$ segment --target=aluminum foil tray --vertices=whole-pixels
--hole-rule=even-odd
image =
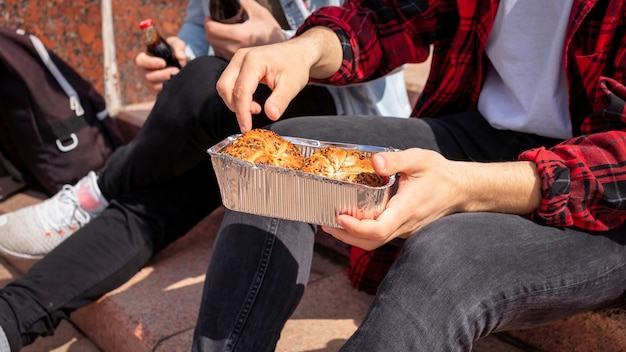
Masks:
[[[349,214],[362,219],[371,219],[377,217],[384,209],[394,189],[395,177],[389,177],[388,181],[383,187],[374,187],[336,180],[295,170],[272,166],[255,164],[229,155],[221,151],[240,135],[231,135],[207,151],[211,158],[221,193],[223,205],[232,210],[260,215],[304,222],[331,227],[339,227],[335,218],[340,214]],[[370,146],[330,142],[290,137],[283,137],[298,147],[305,158],[309,156],[318,149],[329,146],[334,146],[346,149],[357,149],[369,154],[385,151],[397,151],[396,149]]]

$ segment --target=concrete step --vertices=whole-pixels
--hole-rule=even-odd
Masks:
[[[510,332],[507,334],[539,350],[550,352],[626,352],[626,309],[615,308],[596,312],[585,313],[539,328],[527,330]]]

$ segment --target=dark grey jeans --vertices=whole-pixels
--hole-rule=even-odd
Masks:
[[[403,244],[401,254],[382,283],[363,323],[341,351],[470,351],[474,341],[492,332],[537,326],[585,311],[622,304],[626,293],[626,233],[623,228],[607,233],[591,234],[571,229],[561,229],[538,225],[520,216],[491,213],[466,213],[448,216],[422,229]],[[273,351],[283,325],[299,301],[306,286],[313,249],[314,226],[227,211],[213,253],[208,271],[194,344],[194,351]],[[492,129],[478,113],[467,113],[440,119],[385,119],[364,117],[298,118],[274,124],[272,128],[283,135],[401,148],[420,147],[438,150],[451,159],[487,161],[512,160],[522,150],[541,145],[551,145],[558,141],[530,135]]]

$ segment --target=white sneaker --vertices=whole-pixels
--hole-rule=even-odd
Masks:
[[[18,258],[33,259],[39,259],[48,253],[80,228],[88,223],[92,218],[97,217],[108,204],[108,202],[101,193],[97,183],[97,175],[92,171],[74,185],[66,185],[54,196],[36,205],[31,206],[0,216],[0,253]]]

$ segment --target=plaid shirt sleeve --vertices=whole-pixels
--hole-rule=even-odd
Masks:
[[[342,85],[374,79],[386,74],[406,63],[416,63],[425,61],[430,56],[431,44],[434,49],[430,75],[413,111],[413,117],[426,116],[434,117],[474,109],[480,92],[482,77],[488,65],[482,49],[486,41],[497,7],[491,2],[477,0],[469,1],[445,0],[345,0],[343,7],[323,7],[314,12],[298,30],[297,35],[314,26],[325,26],[334,30],[343,41],[344,55],[342,66],[336,74],[321,82],[329,84]]]
[[[525,152],[520,156],[520,160],[529,160],[535,162],[541,177],[542,201],[538,210],[529,216],[535,221],[555,226],[574,226],[595,231],[604,231],[617,227],[626,220],[626,128],[621,126],[620,130],[593,133],[574,138],[549,149],[539,148]],[[611,104],[596,114],[600,118],[610,115],[621,120],[622,126],[626,122],[625,104],[626,90],[624,86],[607,78],[599,83],[607,89],[611,86],[616,90],[606,92]],[[594,121],[586,121],[586,128],[594,129]],[[588,120],[594,120],[592,116]]]
[[[423,62],[429,57],[429,48],[435,27],[435,1],[419,0],[399,0],[390,4],[383,1],[350,0],[345,2],[343,7],[324,7],[314,12],[299,29],[296,35],[313,26],[325,26],[337,32],[343,42],[344,54],[342,66],[338,72],[323,82],[338,85],[356,83],[381,77],[408,62]]]

